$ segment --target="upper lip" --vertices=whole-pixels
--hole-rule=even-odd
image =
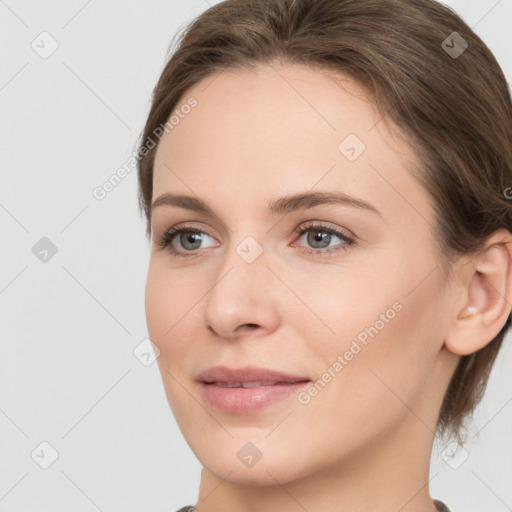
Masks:
[[[267,368],[251,366],[246,366],[238,369],[225,366],[214,366],[198,374],[196,380],[203,382],[253,382],[300,382],[309,380],[306,376],[294,375],[274,370]]]

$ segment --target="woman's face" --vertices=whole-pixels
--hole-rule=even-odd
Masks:
[[[345,77],[342,83],[309,68],[290,64],[282,66],[261,66],[255,71],[223,72],[200,81],[183,95],[180,106],[195,98],[197,105],[181,110],[172,129],[164,135],[157,149],[154,171],[153,201],[169,193],[206,204],[205,212],[193,209],[191,201],[156,205],[152,213],[152,246],[146,291],[146,312],[149,335],[160,351],[158,361],[167,397],[182,433],[201,463],[217,476],[233,481],[267,484],[284,483],[322,470],[362,462],[389,449],[416,457],[420,439],[432,440],[438,409],[454,363],[453,355],[443,348],[443,332],[455,309],[450,283],[443,278],[433,234],[433,205],[428,195],[405,167],[416,160],[408,146],[393,135],[358,85]],[[196,381],[200,373],[218,364],[237,370],[251,365],[285,373],[310,382],[235,389]],[[165,249],[157,243],[170,228],[185,228],[185,233],[174,234]]]

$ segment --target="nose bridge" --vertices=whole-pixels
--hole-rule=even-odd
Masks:
[[[266,266],[268,259],[261,243],[249,235],[242,238],[240,242],[233,242],[225,254],[216,274],[216,277],[205,300],[204,313],[204,321],[207,327],[211,327],[217,334],[227,337],[233,336],[237,327],[247,324],[253,324],[273,330],[278,314],[277,305],[273,300],[269,288],[266,284],[273,276]]]
[[[258,281],[262,282],[267,278],[266,274],[271,274],[266,267],[268,260],[268,251],[264,251],[263,243],[262,239],[264,235],[259,235],[257,240],[254,236],[246,234],[247,230],[244,231],[232,231],[229,246],[224,255],[218,271],[218,284],[225,279],[232,280],[232,284],[236,290],[249,289],[255,294],[258,290],[254,286]]]

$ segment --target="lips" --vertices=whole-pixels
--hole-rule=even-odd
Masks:
[[[302,382],[311,380],[307,376],[299,375],[294,375],[266,368],[251,366],[236,369],[225,366],[215,366],[204,371],[197,375],[196,380],[206,383],[215,383],[219,385],[225,384],[229,387],[238,387],[246,383],[251,383],[263,385],[270,385]]]
[[[309,385],[310,379],[301,375],[294,375],[266,368],[248,367],[234,369],[223,366],[215,366],[199,374],[196,378],[198,382],[203,400],[211,406],[220,411],[234,415],[256,413],[262,409],[274,403],[279,402],[302,390],[305,386]]]

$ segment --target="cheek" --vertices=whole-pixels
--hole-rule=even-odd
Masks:
[[[165,278],[150,265],[146,282],[145,295],[145,311],[148,330],[152,341],[162,349],[161,343],[167,330],[172,326],[174,303],[173,297]]]
[[[190,397],[185,393],[179,383],[183,380],[178,370],[189,357],[188,353],[191,347],[190,340],[187,340],[184,329],[190,321],[189,317],[194,314],[192,306],[197,300],[188,299],[186,291],[182,290],[181,285],[171,274],[168,270],[159,268],[158,264],[150,264],[145,289],[145,308],[147,327],[150,338],[160,351],[157,361],[159,368],[166,397],[172,411],[180,418],[187,415],[185,405]]]
[[[159,363],[168,363],[171,358],[180,358],[184,356],[184,351],[188,344],[183,327],[190,324],[190,318],[197,314],[194,304],[198,302],[200,295],[193,291],[194,287],[181,282],[178,273],[163,269],[157,264],[150,264],[147,278],[145,292],[145,312],[148,331],[151,339],[160,349]]]
[[[411,293],[418,276],[423,274],[418,268],[404,263],[400,272],[386,273],[374,268],[365,272],[339,272],[337,277],[329,279],[320,275],[315,276],[314,289],[309,281],[303,283],[297,295],[308,298],[308,305],[329,329],[325,328],[311,315],[296,316],[302,327],[301,332],[310,339],[309,356],[312,361],[321,361],[316,366],[319,398],[311,398],[311,404],[316,401],[334,412],[343,403],[343,409],[350,413],[342,420],[373,416],[378,411],[381,421],[387,421],[392,417],[408,411],[403,402],[412,404],[420,393],[436,356],[438,332],[436,325],[436,315],[428,305],[436,302],[436,284],[434,280],[424,283]]]
[[[303,431],[308,431],[312,438],[329,440],[302,448],[310,453],[303,454],[313,460],[321,453],[321,458],[336,460],[342,452],[346,455],[363,450],[379,437],[390,435],[398,429],[401,423],[409,419],[413,410],[421,419],[425,415],[416,408],[421,398],[428,375],[428,364],[422,357],[421,341],[426,341],[425,332],[420,340],[418,330],[412,322],[412,305],[401,301],[404,307],[378,332],[371,330],[379,313],[387,310],[380,308],[366,309],[366,319],[361,311],[363,306],[357,309],[358,317],[354,326],[347,308],[347,314],[340,318],[339,329],[343,334],[342,326],[346,327],[347,335],[338,335],[336,342],[321,344],[321,354],[317,351],[312,360],[321,356],[325,373],[319,374],[313,388],[317,391],[308,404],[298,406],[293,432],[297,441]],[[368,333],[366,345],[349,333]],[[286,447],[287,436],[294,437],[283,429],[281,441]]]
[[[372,272],[361,266],[347,266],[318,268],[314,273],[304,271],[302,279],[288,278],[288,282],[295,281],[294,291],[303,303],[296,302],[288,312],[287,323],[300,325],[301,332],[309,333],[314,344],[314,348],[319,354],[342,353],[350,348],[350,341],[357,339],[364,345],[365,341],[370,341],[375,336],[380,337],[400,315],[403,308],[401,304],[402,294],[395,280],[386,279],[384,274],[375,270],[375,265]]]

